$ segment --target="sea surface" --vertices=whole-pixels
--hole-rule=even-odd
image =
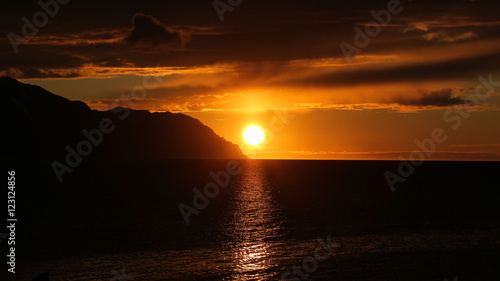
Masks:
[[[398,161],[309,161],[287,160],[195,160],[124,162],[93,162],[89,160],[65,175],[62,183],[58,182],[48,163],[34,161],[30,163],[3,163],[8,170],[15,169],[17,181],[16,274],[9,274],[3,261],[0,280],[33,280],[39,273],[50,272],[51,280],[346,280],[476,280],[500,280],[500,197],[499,180],[500,162],[424,162],[392,192],[384,177],[386,170],[398,174]],[[179,208],[180,203],[197,209],[189,217],[188,226]],[[193,204],[194,188],[202,192],[208,184],[209,197],[204,200],[198,196]],[[3,240],[0,247],[4,261],[8,249]],[[218,174],[222,182],[216,183],[211,174]]]

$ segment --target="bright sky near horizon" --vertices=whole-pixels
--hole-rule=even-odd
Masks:
[[[72,1],[47,8],[52,12],[45,25],[35,14],[45,10],[34,1],[10,1],[1,20],[0,57],[0,75],[13,77],[27,83],[39,85],[52,92],[70,99],[85,101],[92,109],[107,110],[115,100],[124,100],[118,104],[139,110],[180,112],[195,117],[226,139],[237,144],[252,158],[319,159],[397,159],[400,155],[407,159],[413,150],[426,150],[426,159],[473,160],[500,160],[500,35],[500,2],[479,0],[461,1],[307,1],[291,0],[265,1],[261,0],[243,1],[225,12],[212,1]],[[244,141],[243,131],[251,125],[261,127],[266,136],[263,142],[253,146]],[[447,139],[428,147],[420,145],[427,140],[432,140],[435,129],[443,129]],[[34,34],[27,42],[19,41],[28,31]],[[37,30],[29,30],[23,17]],[[474,100],[479,102],[473,111],[471,104]]]

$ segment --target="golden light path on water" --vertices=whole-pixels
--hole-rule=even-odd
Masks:
[[[233,274],[222,280],[264,280],[279,279],[277,270],[279,254],[283,241],[283,218],[280,213],[279,205],[272,200],[271,189],[262,168],[258,162],[249,161],[242,171],[241,183],[237,185],[229,217],[225,230],[228,239],[225,244],[230,255]]]

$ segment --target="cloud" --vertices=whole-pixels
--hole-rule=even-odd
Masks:
[[[41,79],[54,78],[58,79],[63,78],[74,78],[79,77],[82,75],[72,69],[46,70],[34,68],[30,68],[23,70],[16,68],[10,68],[5,70],[0,71],[0,76],[6,76],[13,77],[17,79],[25,79],[32,78],[30,79],[36,78]]]
[[[428,24],[419,22],[415,23],[411,23],[409,27],[404,30],[404,32],[410,31],[414,30],[427,31],[430,29]]]
[[[453,79],[470,79],[477,76],[480,73],[495,71],[498,67],[500,60],[500,52],[485,54],[472,57],[459,58],[445,61],[435,61],[411,64],[402,64],[381,68],[363,68],[323,73],[301,78],[296,78],[278,82],[282,84],[296,85],[308,87],[333,87],[352,86],[382,84],[386,83],[407,82],[443,81]]]
[[[407,95],[394,98],[393,102],[401,105],[416,106],[435,106],[444,107],[453,105],[464,104],[464,100],[458,97],[454,97],[451,88],[447,88],[437,91],[419,90],[419,95]]]
[[[63,68],[71,68],[85,77],[100,78],[128,74],[139,68],[160,65],[167,67],[198,67],[220,63],[240,65],[251,63],[275,64],[274,72],[263,70],[268,77],[259,76],[263,82],[279,74],[281,64],[303,60],[305,69],[310,60],[319,61],[324,70],[315,72],[326,77],[312,77],[310,68],[303,71],[304,75],[283,85],[307,84],[330,87],[380,83],[447,80],[457,78],[474,79],[478,74],[498,69],[499,57],[480,59],[480,55],[489,44],[487,40],[500,38],[497,27],[500,23],[493,13],[487,15],[483,7],[448,2],[439,4],[443,6],[438,12],[428,7],[435,7],[436,3],[410,3],[416,7],[405,9],[405,16],[392,19],[395,25],[413,27],[414,31],[401,34],[400,29],[390,25],[360,54],[355,57],[355,64],[365,64],[356,68],[352,65],[341,71],[339,67],[344,67],[345,60],[338,45],[342,41],[353,43],[354,25],[373,19],[369,11],[388,4],[383,1],[365,1],[339,4],[326,1],[287,1],[279,0],[271,4],[267,1],[255,0],[255,8],[238,10],[239,14],[231,24],[220,24],[210,4],[176,1],[162,1],[154,3],[154,9],[138,14],[137,5],[132,2],[121,2],[117,5],[106,2],[106,6],[119,9],[110,14],[108,9],[94,9],[93,5],[83,4],[63,18],[53,18],[57,22],[48,26],[28,43],[22,46],[22,52],[12,57],[12,48],[6,37],[0,39],[0,71],[13,67],[27,73],[29,69],[40,69],[57,72]],[[19,19],[25,14],[10,14],[15,21],[9,22],[4,18],[4,25],[0,27],[7,32],[20,30]],[[240,80],[248,79],[248,70],[243,68],[237,73]],[[82,16],[88,11],[94,15],[92,22]],[[439,41],[448,42],[456,41],[464,45],[444,44]],[[465,45],[475,43],[480,47],[476,49]],[[463,61],[471,56],[476,56],[477,60]],[[12,12],[24,11],[21,5]],[[28,76],[12,75],[17,78],[29,78]],[[137,49],[149,47],[147,51],[142,52]],[[428,32],[429,40],[421,38]],[[375,63],[380,64],[379,68],[374,70]],[[452,55],[456,63],[449,60]],[[442,62],[445,57],[449,62]]]
[[[311,102],[293,103],[283,103],[288,98],[275,96],[272,101],[266,100],[263,95],[243,93],[212,94],[214,93],[200,94],[202,92],[211,92],[215,89],[203,87],[189,87],[159,88],[149,92],[147,99],[137,100],[121,100],[122,106],[151,111],[182,111],[187,112],[192,111],[245,110],[283,108],[298,110],[308,110],[315,109],[324,110],[365,111],[382,110],[388,112],[397,112],[414,113],[425,110],[441,110],[445,107],[450,107],[456,105],[464,105],[464,101],[460,98],[453,95],[453,90],[447,88],[435,91],[427,90],[418,90],[401,93],[390,98],[373,98],[369,101],[352,100],[346,103],[321,101],[321,99],[312,97]],[[86,100],[87,105],[93,109],[102,110],[108,110],[114,100]],[[258,101],[258,107],[253,107],[254,101]]]
[[[469,31],[469,32],[462,33],[457,35],[449,35],[443,32],[428,33],[423,36],[427,41],[429,41],[436,40],[436,41],[449,43],[468,39],[473,38],[477,36],[474,32]]]
[[[190,35],[182,30],[175,30],[160,23],[160,21],[153,17],[142,13],[139,13],[134,15],[132,19],[133,27],[129,35],[124,39],[131,44],[146,43],[158,45],[184,46],[190,39]]]

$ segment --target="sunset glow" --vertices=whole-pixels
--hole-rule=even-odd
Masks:
[[[388,7],[388,1],[371,1],[316,4],[308,1],[246,2],[234,13],[227,12],[222,23],[209,1],[189,8],[167,0],[149,11],[137,11],[133,5],[123,5],[123,12],[109,14],[106,10],[81,10],[69,4],[64,16],[71,19],[71,13],[93,14],[107,21],[91,22],[78,17],[73,21],[66,21],[62,30],[57,17],[34,37],[18,46],[19,52],[15,57],[8,37],[0,39],[2,64],[0,73],[40,87],[71,100],[82,100],[92,109],[107,111],[118,106],[141,110],[181,113],[197,118],[222,137],[242,147],[256,142],[242,138],[241,127],[257,121],[266,133],[266,144],[253,153],[253,158],[319,159],[398,159],[416,149],[415,141],[426,137],[436,128],[444,128],[449,136],[446,142],[438,145],[428,160],[500,160],[500,132],[496,129],[500,115],[500,73],[498,69],[500,43],[498,9],[487,1],[444,2],[439,10],[432,1],[398,1],[389,15],[381,16]],[[460,127],[456,129],[442,118],[447,110],[459,110],[474,100],[476,93],[483,96],[469,118],[463,118]],[[22,14],[13,14],[3,19],[8,23],[18,23],[4,33],[21,32]],[[366,36],[366,23],[385,19],[391,21],[378,29],[375,25]],[[292,119],[285,118],[283,112],[297,117]],[[252,27],[257,19],[260,27]],[[193,11],[208,11],[196,15]]]
[[[264,131],[260,128],[256,126],[251,126],[246,129],[245,130],[243,136],[246,142],[250,145],[258,145],[264,141],[265,136]]]
[[[4,263],[0,281],[97,280],[220,280],[224,281],[287,280],[436,280],[499,280],[500,193],[498,175],[500,168],[500,0],[433,1],[429,0],[213,0],[197,1],[175,0],[108,0],[104,1],[24,0],[3,2],[0,20],[0,105],[3,116],[2,159],[8,190],[3,192],[5,229],[0,231],[0,241]]]

